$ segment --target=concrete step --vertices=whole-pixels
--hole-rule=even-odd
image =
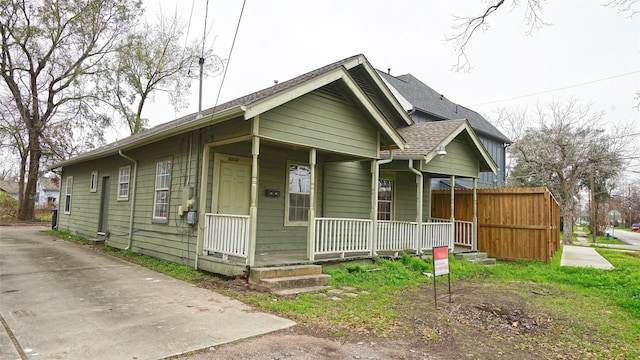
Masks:
[[[488,257],[486,253],[482,252],[468,252],[466,253],[458,253],[454,255],[455,259],[458,260],[468,260],[466,261],[480,259],[485,259]]]
[[[279,291],[287,289],[297,289],[326,286],[331,278],[329,275],[323,274],[313,274],[311,275],[305,275],[273,278],[261,279],[258,285],[271,291]]]
[[[468,262],[473,263],[477,263],[483,265],[495,265],[496,263],[496,259],[494,258],[485,258],[483,259],[479,259],[467,260]]]
[[[327,288],[327,285],[331,278],[329,275],[323,274],[321,265],[296,265],[292,266],[271,267],[257,268],[250,268],[249,283],[266,290],[281,295],[289,295],[315,291]]]
[[[257,268],[253,268],[250,270],[249,283],[258,284],[261,279],[266,279],[297,276],[308,275],[322,274],[322,265],[295,265],[293,266],[269,267]]]
[[[462,260],[466,261],[470,263],[476,263],[484,265],[496,265],[496,258],[489,258],[487,254],[483,252],[469,252],[467,253],[458,253],[454,256],[456,260]]]
[[[105,240],[106,239],[102,239],[99,238],[95,239],[88,239],[88,245],[95,245],[104,244]]]

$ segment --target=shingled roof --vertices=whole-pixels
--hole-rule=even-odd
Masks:
[[[437,148],[442,145],[446,147],[448,143],[461,136],[467,142],[469,146],[475,147],[479,156],[481,171],[489,171],[496,172],[498,168],[493,160],[482,144],[466,119],[455,119],[453,120],[447,120],[418,123],[408,126],[401,127],[397,129],[398,133],[404,138],[408,146],[404,151],[394,151],[394,157],[398,159],[424,159],[427,163],[437,155]]]
[[[506,143],[511,143],[511,140],[502,133],[481,115],[474,111],[451,101],[410,74],[401,75],[396,77],[379,70],[380,76],[398,91],[416,110],[427,113],[443,120],[466,118],[475,131],[495,138]]]
[[[230,117],[242,116],[244,109],[296,87],[308,81],[322,76],[342,67],[352,67],[356,64],[367,62],[365,55],[358,54],[327,65],[294,78],[211,108],[203,110],[201,114],[193,113],[169,122],[164,123],[93,150],[70,159],[53,165],[53,169],[86,160],[117,154],[119,150],[125,150],[150,143],[175,134],[178,130],[186,131],[205,126],[209,124],[211,115],[224,116],[228,113]],[[403,113],[408,122],[412,121]]]

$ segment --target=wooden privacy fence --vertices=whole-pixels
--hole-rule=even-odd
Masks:
[[[478,220],[477,247],[479,251],[486,252],[489,256],[507,260],[538,260],[549,262],[559,248],[560,236],[560,212],[558,203],[546,188],[509,188],[505,189],[477,189],[477,216]],[[473,190],[455,190],[454,216],[456,220],[473,221]],[[432,190],[431,216],[435,218],[450,218],[451,195],[449,190]]]

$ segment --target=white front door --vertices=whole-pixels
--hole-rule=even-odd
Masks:
[[[214,212],[224,214],[245,215],[249,215],[250,199],[251,171],[251,166],[250,159],[229,156],[225,156],[219,161],[218,172],[218,186],[213,188],[215,192],[217,189],[217,204],[214,203]]]

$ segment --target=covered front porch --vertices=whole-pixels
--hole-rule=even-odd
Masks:
[[[329,218],[314,218],[312,242],[308,245],[310,250],[277,250],[256,252],[251,263],[250,254],[250,216],[208,213],[205,216],[203,254],[203,260],[258,267],[321,263],[333,261],[342,261],[383,256],[393,257],[405,253],[413,255],[420,255],[431,252],[434,247],[446,246],[453,252],[467,252],[476,250],[476,237],[474,222],[456,220],[452,222],[446,219],[430,219],[424,223],[400,221],[376,221],[369,219]]]

